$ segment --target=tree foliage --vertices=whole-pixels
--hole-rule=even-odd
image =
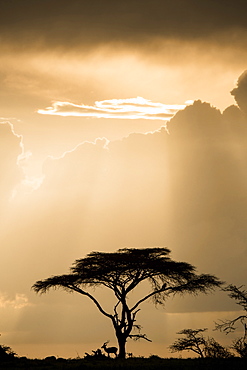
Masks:
[[[232,348],[242,357],[247,357],[247,291],[243,289],[243,286],[238,287],[231,284],[221,290],[228,292],[229,297],[235,300],[237,304],[241,306],[246,313],[240,315],[230,320],[222,320],[216,323],[216,329],[224,332],[228,334],[235,331],[239,322],[243,328],[243,333],[242,337],[234,340],[231,348]]]
[[[247,344],[243,338],[238,338],[234,340],[233,341],[231,347],[239,356],[243,358],[247,358]]]
[[[37,281],[32,287],[35,292],[45,293],[52,288],[56,289],[61,288],[69,292],[73,291],[83,295],[91,299],[101,313],[110,319],[114,327],[119,346],[119,357],[125,357],[125,347],[127,338],[140,339],[140,338],[147,339],[146,335],[139,332],[133,335],[133,329],[141,329],[136,323],[136,316],[140,309],[139,306],[144,302],[150,299],[156,304],[163,304],[170,295],[189,293],[193,294],[206,293],[220,286],[221,282],[213,275],[205,274],[198,275],[195,271],[195,267],[188,263],[173,261],[169,256],[170,250],[166,248],[147,248],[143,249],[125,248],[112,253],[100,252],[91,252],[84,258],[76,260],[72,266],[69,274],[50,277],[44,280]],[[112,312],[107,312],[100,303],[89,290],[89,288],[102,286],[112,291],[116,299],[116,303],[113,308]],[[130,306],[128,299],[129,293],[133,291],[136,287],[144,281],[148,281],[150,286],[150,291],[145,293],[143,296]]]
[[[212,358],[228,358],[233,356],[230,351],[219,343],[213,338],[205,338],[203,334],[208,329],[206,328],[203,329],[184,329],[176,334],[184,335],[184,337],[177,339],[169,348],[173,354],[174,352],[191,351],[195,353],[200,357],[203,358],[207,357]]]
[[[11,348],[11,347],[4,345],[0,345],[0,361],[2,360],[13,359],[16,355],[16,354]]]
[[[188,351],[192,351],[197,354],[202,358],[205,357],[205,353],[204,353],[206,342],[205,338],[202,333],[206,331],[208,329],[206,328],[202,329],[184,329],[176,334],[183,335],[185,336],[183,337],[178,339],[168,348],[170,349],[172,353],[177,352],[181,352],[186,350]]]
[[[225,347],[223,346],[213,338],[209,338],[206,340],[205,351],[205,357],[214,358],[228,358],[233,357],[232,353]]]

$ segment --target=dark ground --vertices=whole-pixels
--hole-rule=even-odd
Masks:
[[[75,369],[90,370],[121,369],[156,370],[160,369],[171,370],[179,369],[184,370],[236,370],[247,370],[247,359],[236,358],[226,359],[164,359],[154,356],[154,358],[132,358],[124,360],[112,359],[54,359],[45,359],[41,360],[35,359],[17,358],[4,362],[0,361],[0,369],[3,370],[7,369],[14,370],[22,369],[27,370],[37,369],[40,370],[50,370],[55,369],[60,370]]]

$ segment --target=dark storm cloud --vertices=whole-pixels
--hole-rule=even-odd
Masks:
[[[188,39],[215,37],[217,33],[237,30],[246,30],[246,2],[242,0],[233,1],[227,0],[223,1],[171,0],[147,0],[143,2],[136,0],[117,1],[111,0],[95,0],[87,1],[75,0],[71,1],[65,0],[10,0],[6,1],[1,0],[0,19],[0,30],[2,41],[9,42],[16,42],[21,45],[28,43],[43,43],[53,45],[64,45],[68,47],[82,43],[99,43],[113,41],[146,41],[150,37],[162,37]]]

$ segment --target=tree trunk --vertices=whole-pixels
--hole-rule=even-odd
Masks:
[[[117,337],[118,341],[119,351],[118,358],[125,359],[126,357],[126,344],[127,338],[124,336],[122,335]]]

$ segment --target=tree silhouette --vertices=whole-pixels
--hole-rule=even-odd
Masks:
[[[189,351],[196,353],[199,357],[203,358],[207,357],[214,358],[229,358],[233,356],[229,350],[220,344],[213,338],[205,338],[203,334],[208,329],[206,328],[202,329],[184,329],[176,334],[184,335],[184,337],[177,339],[172,345],[168,346],[172,353],[176,352]]]
[[[206,293],[221,285],[221,283],[215,276],[206,274],[198,275],[195,272],[195,267],[185,262],[175,262],[169,256],[170,250],[166,248],[149,248],[141,249],[125,248],[112,253],[94,252],[89,253],[85,258],[76,260],[70,270],[70,274],[55,276],[36,282],[32,287],[36,293],[45,293],[51,288],[61,288],[69,292],[74,291],[87,297],[92,301],[103,315],[110,319],[114,328],[119,348],[119,358],[125,358],[126,354],[126,344],[127,338],[139,339],[141,338],[149,340],[146,335],[141,333],[140,326],[136,324],[136,316],[140,309],[140,305],[151,298],[155,304],[164,304],[167,298],[171,295],[189,293],[196,294],[200,292]],[[87,289],[102,286],[112,291],[116,300],[112,312],[107,312],[102,305]],[[128,300],[129,294],[139,285],[145,281],[149,282],[151,290],[145,294],[133,304],[131,306]],[[139,330],[136,334],[133,334],[134,328]]]
[[[243,327],[243,336],[234,340],[231,348],[235,350],[241,357],[247,357],[247,292],[242,286],[238,287],[231,284],[221,290],[228,292],[229,297],[235,300],[237,304],[241,306],[244,311],[246,311],[246,314],[242,314],[238,316],[231,320],[222,320],[216,324],[216,329],[224,332],[228,334],[235,331],[238,323],[241,323]]]
[[[177,339],[172,345],[168,346],[172,353],[177,352],[181,352],[186,350],[188,351],[192,351],[197,354],[200,356],[198,357],[204,358],[205,356],[204,351],[206,343],[206,340],[202,333],[206,331],[208,329],[206,328],[202,329],[184,329],[176,334],[180,334],[185,336],[184,337]]]
[[[232,353],[227,348],[223,346],[219,343],[213,338],[209,338],[206,340],[205,353],[205,357],[216,358],[229,358],[234,357]]]
[[[11,347],[3,345],[0,345],[0,363],[2,359],[3,360],[8,360],[13,359],[16,355],[16,354],[11,348]]]

